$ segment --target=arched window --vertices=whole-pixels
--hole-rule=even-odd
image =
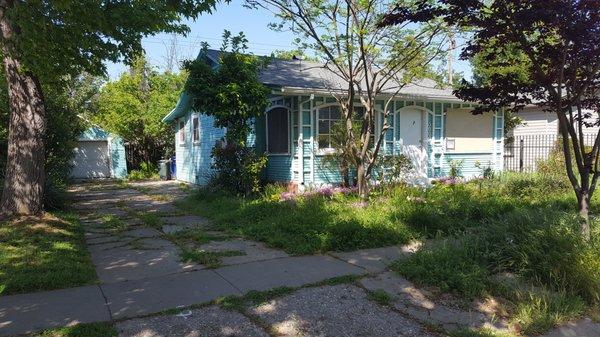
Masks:
[[[269,154],[285,154],[289,153],[289,109],[282,107],[277,107],[270,110],[266,113],[267,125],[267,150]]]

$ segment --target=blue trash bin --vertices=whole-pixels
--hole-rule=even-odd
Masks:
[[[174,156],[172,156],[170,161],[171,179],[176,180],[176,157]]]

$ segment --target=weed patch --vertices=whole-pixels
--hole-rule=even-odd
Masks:
[[[221,235],[207,234],[204,230],[200,229],[192,229],[179,231],[173,233],[163,235],[166,239],[181,245],[188,243],[192,243],[196,245],[200,245],[208,243],[212,241],[221,241],[226,240],[231,238],[231,236],[225,235]]]
[[[463,329],[455,331],[449,333],[449,337],[517,337],[514,334],[505,332],[500,332],[488,329],[476,329],[478,330],[470,329]]]
[[[32,337],[116,337],[118,334],[116,329],[109,323],[90,323],[88,324],[79,324],[71,327],[67,327],[55,329],[47,330],[38,334],[33,335]]]
[[[135,215],[148,227],[149,227],[157,229],[161,229],[164,224],[164,222],[157,214],[151,213],[139,212]]]
[[[391,302],[392,298],[391,297],[385,290],[379,289],[369,293],[369,299],[370,299],[378,303],[383,306],[389,306]]]
[[[128,224],[120,218],[115,216],[111,214],[107,215],[105,215],[100,218],[100,220],[105,227],[113,232],[121,232],[127,230],[128,226]]]
[[[195,262],[203,265],[209,268],[218,268],[222,263],[221,259],[224,257],[239,256],[245,255],[245,252],[241,251],[233,250],[228,250],[215,252],[211,251],[207,251],[195,249],[183,248],[181,252],[181,257],[182,261],[187,262]]]

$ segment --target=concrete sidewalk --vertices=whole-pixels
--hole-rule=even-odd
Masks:
[[[223,267],[212,270],[200,270],[144,279],[44,292],[0,297],[0,336],[29,333],[49,328],[90,322],[107,321],[150,314],[177,307],[205,303],[227,295],[240,295],[251,290],[263,290],[284,286],[295,287],[313,283],[339,276],[364,274],[366,270],[328,256],[304,256],[277,259]]]
[[[155,182],[147,184],[136,184],[133,189],[104,184],[100,189],[81,186],[75,188],[75,206],[83,220],[86,242],[99,279],[99,285],[0,297],[0,336],[30,333],[49,328],[92,322],[110,321],[147,315],[174,308],[206,303],[226,295],[242,295],[253,290],[261,291],[281,287],[299,287],[336,277],[384,271],[389,263],[410,253],[410,247],[387,247],[340,254],[291,257],[286,253],[246,239],[227,237],[189,248],[218,253],[235,251],[241,254],[220,259],[220,268],[213,269],[198,263],[181,261],[179,245],[169,239],[174,233],[195,230],[218,236],[218,232],[211,230],[209,222],[197,216],[186,214],[174,208],[170,200],[162,200],[164,190],[170,196],[181,197],[184,193],[178,183],[166,182]],[[140,215],[156,213],[159,222],[148,224]],[[111,224],[104,221],[106,217],[119,220]],[[155,190],[155,195],[143,193],[139,191]]]

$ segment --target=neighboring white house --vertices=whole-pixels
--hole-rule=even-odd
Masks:
[[[545,111],[542,107],[536,106],[530,106],[522,109],[517,115],[522,119],[522,123],[509,132],[505,145],[504,158],[504,169],[516,171],[535,171],[538,161],[546,159],[550,153],[555,147],[560,134],[557,115],[553,112]],[[584,136],[584,140],[587,145],[593,144],[595,137],[598,133],[600,128],[598,126],[584,127],[583,132]],[[592,116],[589,120],[590,122],[596,120],[597,116]]]
[[[511,135],[516,137],[520,136],[541,135],[559,135],[558,122],[558,118],[556,114],[552,112],[545,111],[540,107],[535,107],[527,107],[521,110],[518,115],[522,120],[523,122],[512,130]],[[593,127],[584,127],[583,131],[584,135],[596,135],[600,129],[597,125]]]
[[[122,178],[127,175],[127,170],[124,145],[121,138],[94,126],[89,128],[79,137],[72,163],[71,178],[76,179]]]

